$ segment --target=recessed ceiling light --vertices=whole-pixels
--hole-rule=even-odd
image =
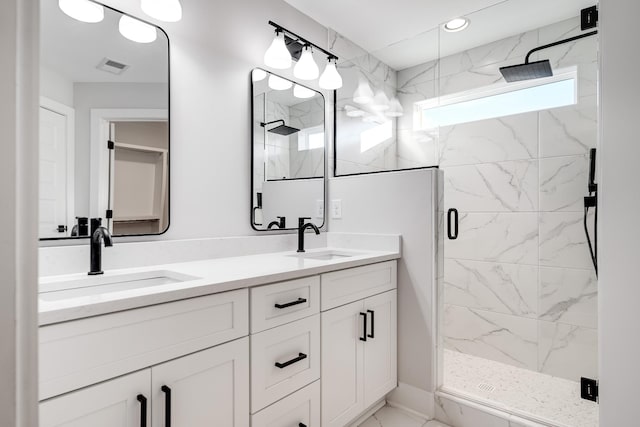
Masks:
[[[469,20],[466,18],[459,17],[461,18],[455,18],[449,21],[443,25],[443,29],[448,32],[456,32],[461,31],[467,28],[469,24]]]

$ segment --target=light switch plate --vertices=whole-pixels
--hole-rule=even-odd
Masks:
[[[316,203],[316,215],[315,213],[316,218],[323,218],[324,216],[324,201],[322,200],[317,200]]]
[[[341,201],[340,199],[336,199],[331,201],[331,214],[333,219],[338,219],[342,218],[342,210]]]

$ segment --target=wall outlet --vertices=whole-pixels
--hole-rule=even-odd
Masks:
[[[315,213],[316,218],[323,218],[324,216],[324,200],[317,200],[316,203],[316,215]]]
[[[342,218],[342,211],[341,200],[337,199],[331,201],[331,214],[333,219],[338,219]]]

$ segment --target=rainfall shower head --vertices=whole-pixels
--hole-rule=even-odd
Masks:
[[[549,60],[543,60],[534,62],[510,66],[502,67],[501,66],[500,71],[504,78],[508,82],[515,82],[524,80],[528,80],[552,76],[553,74]]]
[[[277,134],[287,136],[298,132],[301,130],[296,128],[292,127],[286,125],[284,120],[280,119],[281,120],[277,120],[265,123],[263,122],[259,124],[263,127],[267,127],[265,126],[276,123],[281,123],[280,125],[270,129],[266,129],[270,132]]]
[[[508,82],[514,82],[554,76],[549,60],[544,60],[533,62],[529,62],[530,56],[534,53],[541,50],[587,37],[598,34],[598,30],[572,37],[535,48],[527,53],[524,64],[502,67],[499,69],[504,78]]]

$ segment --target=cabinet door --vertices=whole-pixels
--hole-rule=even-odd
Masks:
[[[151,404],[150,399],[151,371],[148,369],[141,371],[44,401],[39,405],[40,415],[40,427],[141,427],[149,425]]]
[[[167,416],[172,427],[249,427],[249,349],[247,337],[235,341],[173,360],[152,368],[153,427],[167,427]]]
[[[368,298],[364,302],[364,309],[367,313],[367,340],[364,344],[364,407],[368,407],[383,397],[397,386],[397,302],[396,291],[394,290]]]
[[[323,427],[342,427],[364,410],[363,369],[363,343],[359,338],[363,336],[364,322],[364,316],[360,315],[364,306],[362,300],[321,313],[322,329],[322,374],[321,381],[322,397],[321,406]]]

